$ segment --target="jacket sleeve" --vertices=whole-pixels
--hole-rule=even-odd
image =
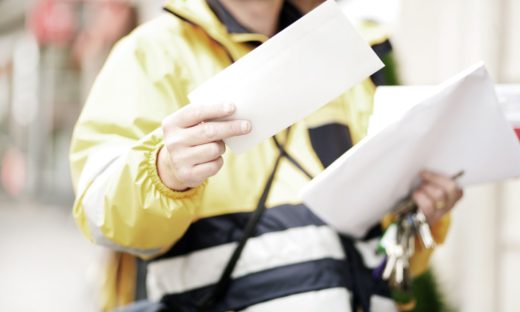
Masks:
[[[193,211],[200,201],[204,185],[185,192],[175,192],[165,186],[160,180],[156,170],[156,155],[162,144],[162,132],[160,126],[163,118],[187,102],[181,84],[175,81],[177,72],[174,64],[157,45],[143,41],[148,39],[132,36],[124,39],[116,45],[99,75],[95,83],[73,133],[70,156],[71,171],[76,195],[74,206],[74,218],[82,231],[92,242],[144,257],[150,257],[164,251],[181,237],[194,218]]]

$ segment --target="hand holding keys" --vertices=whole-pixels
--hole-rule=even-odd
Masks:
[[[395,220],[386,230],[379,244],[384,250],[387,256],[382,275],[382,279],[390,281],[391,286],[407,293],[411,292],[410,291],[411,278],[410,273],[410,260],[415,251],[415,242],[416,236],[420,240],[425,249],[432,249],[435,245],[432,233],[425,214],[418,208],[411,195],[409,195],[395,206],[393,211],[395,215]],[[462,171],[451,177],[454,180],[463,175]]]

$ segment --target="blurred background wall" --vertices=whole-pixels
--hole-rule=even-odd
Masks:
[[[72,128],[93,80],[114,42],[138,24],[161,14],[161,0],[0,0],[0,311],[96,311],[96,291],[99,278],[99,264],[104,256],[104,251],[87,243],[75,228],[70,214],[73,197],[68,170],[68,150]],[[511,0],[342,0],[345,9],[353,18],[374,20],[384,25],[392,36],[400,75],[404,84],[436,84],[482,58],[498,83],[520,84],[520,1]],[[468,189],[465,198],[454,213],[454,223],[447,243],[436,252],[434,265],[445,295],[453,306],[462,311],[520,311],[519,288],[520,275],[520,181],[507,182]]]
[[[433,1],[419,0],[402,0],[398,21],[394,26],[393,40],[397,54],[401,76],[405,84],[436,84],[479,60],[483,60],[497,83],[504,84],[520,84],[520,0],[437,0]],[[467,188],[464,199],[454,212],[454,222],[447,242],[435,255],[434,264],[443,292],[460,311],[520,311],[520,288],[518,284],[520,277],[520,181],[511,180],[506,182]],[[516,87],[515,103],[520,104],[520,88]]]
[[[68,151],[72,130],[91,85],[113,44],[138,24],[161,13],[161,1],[149,0],[137,1],[115,0],[0,0],[0,311],[97,311],[99,287],[102,281],[101,267],[106,251],[87,242],[76,228],[71,215],[73,196],[68,167]]]

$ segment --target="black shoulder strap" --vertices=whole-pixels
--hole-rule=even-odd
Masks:
[[[202,303],[197,310],[202,311],[212,311],[216,302],[220,299],[224,297],[229,288],[231,281],[231,275],[235,267],[248,240],[253,234],[258,223],[266,208],[266,202],[279,166],[281,159],[285,157],[308,177],[312,180],[312,176],[292,157],[287,152],[283,146],[279,143],[275,136],[273,140],[279,151],[273,168],[267,180],[261,196],[255,209],[247,224],[243,234],[238,244],[234,250],[212,292]],[[288,138],[290,129],[290,127],[286,132],[286,137]]]

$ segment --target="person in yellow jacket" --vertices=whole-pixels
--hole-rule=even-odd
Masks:
[[[246,120],[214,121],[234,114],[234,103],[207,103],[200,106],[189,105],[188,93],[310,10],[322,1],[247,0],[168,0],[164,15],[138,28],[116,45],[96,81],[74,131],[70,158],[75,191],[74,216],[80,229],[91,241],[123,253],[146,259],[146,277],[137,281],[136,288],[146,286],[146,300],[158,303],[164,311],[196,311],[212,291],[243,233],[249,219],[268,187],[265,211],[241,254],[225,293],[211,304],[209,311],[243,310],[253,311],[391,311],[396,309],[386,282],[372,277],[371,271],[381,260],[374,247],[383,228],[379,223],[361,240],[340,235],[325,224],[300,202],[298,195],[304,185],[365,135],[375,87],[371,80],[367,79],[310,116],[244,154],[238,155],[227,152],[222,140],[228,137],[246,134],[255,126]],[[449,223],[448,212],[462,195],[462,190],[449,178],[426,170],[422,176],[423,183],[414,193],[415,201],[428,218],[438,243],[443,242]],[[412,274],[419,274],[427,267],[430,251],[419,250],[412,260]],[[377,44],[380,39],[360,27],[372,44]],[[117,272],[132,272],[133,268]]]

